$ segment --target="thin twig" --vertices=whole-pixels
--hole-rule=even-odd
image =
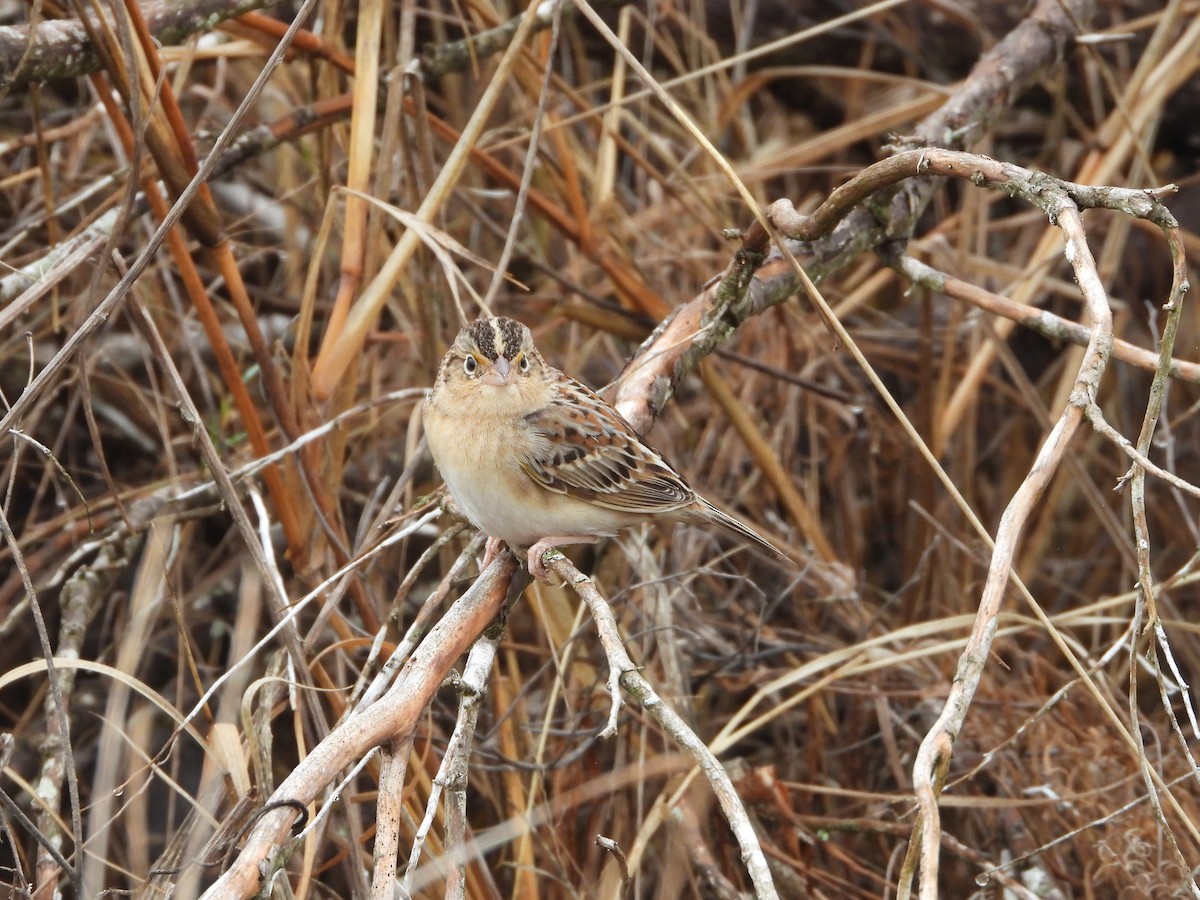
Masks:
[[[707,778],[739,845],[743,863],[760,900],[778,897],[761,845],[748,816],[727,772],[705,744],[678,714],[666,704],[640,672],[627,653],[612,609],[589,577],[583,574],[559,551],[551,551],[545,555],[545,561],[580,597],[589,607],[609,664],[608,684],[612,700],[608,725],[601,736],[615,736],[621,689],[638,700],[644,710],[684,749],[690,753]]]

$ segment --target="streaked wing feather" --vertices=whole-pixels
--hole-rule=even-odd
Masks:
[[[586,500],[616,511],[650,515],[668,513],[695,502],[696,495],[686,483],[652,448],[644,444],[620,414],[590,389],[561,372],[549,372],[556,389],[550,404],[525,417],[539,438],[521,466],[537,482],[551,491]]]

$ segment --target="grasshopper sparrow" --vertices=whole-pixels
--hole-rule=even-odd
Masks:
[[[787,560],[783,553],[744,524],[717,509],[697,493],[654,449],[647,445],[617,411],[592,390],[543,361],[526,326],[509,318],[483,318],[463,329],[441,363],[436,382],[424,405],[424,424],[431,453],[449,489],[468,519],[489,536],[487,560],[505,543],[515,550],[526,547],[529,572],[545,582],[548,575],[541,556],[549,549],[569,543],[593,543],[625,527],[654,518],[698,521],[717,525]]]

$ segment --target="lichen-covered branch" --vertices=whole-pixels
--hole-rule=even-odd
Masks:
[[[0,26],[0,92],[28,84],[75,77],[101,69],[101,61],[80,20],[44,20],[33,26]],[[145,15],[150,32],[163,45],[179,44],[193,35],[208,31],[221,22],[250,11],[275,6],[280,0],[169,0],[147,9]]]

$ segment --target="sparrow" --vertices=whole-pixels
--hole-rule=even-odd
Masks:
[[[663,518],[716,525],[788,561],[788,556],[742,522],[722,512],[694,490],[602,397],[575,379],[547,364],[535,348],[529,328],[512,318],[485,317],[463,328],[441,362],[434,386],[424,401],[423,418],[428,445],[447,487],[467,518],[489,537],[484,565],[506,544],[516,552],[525,550],[529,574],[548,582],[543,556],[549,550],[567,544],[594,543],[634,524]]]

